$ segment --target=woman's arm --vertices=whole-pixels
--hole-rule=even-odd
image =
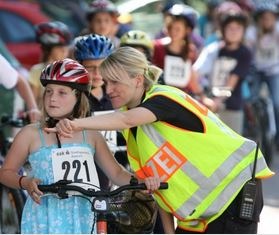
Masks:
[[[93,146],[95,146],[95,161],[112,182],[117,185],[121,185],[128,184],[131,178],[132,174],[127,171],[123,169],[121,165],[119,165],[115,158],[113,156],[107,144],[104,139],[99,132],[91,131],[90,133],[94,135],[90,135],[93,143]]]
[[[141,107],[137,107],[127,111],[121,112],[117,112],[101,115],[88,117],[86,118],[72,120],[66,119],[60,120],[57,124],[55,128],[45,128],[45,131],[50,132],[58,132],[62,136],[67,137],[71,137],[71,135],[74,131],[78,131],[86,129],[99,130],[119,130],[133,127],[149,123],[156,121],[156,116],[152,112],[145,108]]]
[[[161,218],[164,230],[164,233],[167,234],[175,234],[175,230],[174,223],[173,215],[165,211],[161,208],[159,208],[159,210],[160,218]]]

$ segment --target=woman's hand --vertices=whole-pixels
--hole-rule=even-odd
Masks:
[[[51,128],[44,128],[44,129],[46,132],[57,133],[59,134],[59,136],[68,138],[72,138],[74,130],[75,131],[80,131],[81,129],[77,127],[76,120],[62,119],[57,123],[55,127]]]
[[[159,190],[157,189],[161,186],[160,185],[161,182],[159,177],[147,177],[143,180],[146,186],[149,193],[153,193],[154,191]]]

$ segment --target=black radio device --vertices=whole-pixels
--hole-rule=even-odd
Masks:
[[[257,143],[253,168],[252,175],[252,180],[251,178],[248,182],[247,181],[243,187],[243,191],[241,199],[240,210],[239,218],[243,219],[252,221],[255,207],[255,204],[257,192],[257,181],[255,178],[256,167],[258,154],[259,148],[259,143]]]

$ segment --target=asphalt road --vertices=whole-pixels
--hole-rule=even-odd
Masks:
[[[261,234],[279,234],[279,153],[277,152],[270,166],[271,169],[275,172],[275,176],[272,177],[263,181],[264,203],[264,207],[260,217],[260,221],[258,229],[258,233]]]

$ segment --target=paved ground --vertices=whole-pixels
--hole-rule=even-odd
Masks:
[[[260,234],[279,234],[279,153],[277,153],[270,167],[276,174],[276,175],[271,178],[264,181],[263,180],[264,200],[265,206],[264,206],[260,219],[261,220],[259,225],[258,232]]]

